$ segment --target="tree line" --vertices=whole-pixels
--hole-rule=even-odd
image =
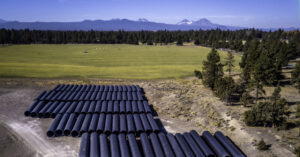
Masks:
[[[276,31],[270,31],[268,32],[256,29],[246,29],[233,31],[216,29],[214,30],[201,30],[179,31],[169,31],[165,30],[157,31],[126,31],[122,30],[116,31],[96,31],[92,30],[88,31],[53,31],[31,30],[27,29],[23,30],[7,29],[0,29],[0,44],[50,44],[84,43],[118,44],[139,44],[139,43],[151,45],[156,44],[163,44],[176,43],[181,46],[183,42],[194,42],[195,45],[200,45],[218,48],[227,48],[238,51],[242,51],[248,48],[250,41],[255,39],[259,40],[284,41],[295,44],[298,43],[297,47],[300,47],[299,43],[300,41],[300,35],[299,31],[284,31],[280,29]]]

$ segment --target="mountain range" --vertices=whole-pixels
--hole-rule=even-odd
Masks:
[[[0,19],[0,28],[13,29],[19,29],[42,30],[81,30],[85,31],[89,30],[106,31],[114,30],[112,31],[121,30],[132,31],[147,30],[151,31],[164,30],[168,30],[172,31],[177,30],[198,30],[200,29],[205,30],[216,29],[218,28],[222,30],[237,30],[246,28],[244,27],[239,27],[222,25],[213,23],[205,18],[196,21],[192,21],[187,19],[185,19],[175,24],[170,24],[154,22],[149,21],[145,18],[141,18],[136,21],[132,20],[124,19],[98,20],[86,20],[78,22],[30,22],[8,21]],[[300,28],[296,28],[290,27],[292,28],[283,28],[286,30],[294,30]],[[262,30],[274,30],[278,28],[265,28]]]

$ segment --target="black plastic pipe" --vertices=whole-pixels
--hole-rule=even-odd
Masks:
[[[127,100],[131,100],[130,101],[132,100],[132,96],[131,92],[127,92]]]
[[[148,137],[149,136],[145,133],[141,133],[140,135],[140,139],[142,147],[145,157],[155,157],[155,156],[150,143]]]
[[[107,113],[107,101],[102,101],[101,112],[102,113]]]
[[[80,114],[84,105],[83,101],[79,101],[75,109],[74,113],[78,114],[76,115]]]
[[[122,96],[122,100],[127,100],[127,91],[126,93],[123,89]]]
[[[126,110],[125,101],[120,101],[120,111],[121,115],[122,113],[126,113]]]
[[[115,90],[113,93],[112,91],[112,96],[111,100],[116,101],[117,99],[117,92]]]
[[[137,96],[139,101],[142,101],[143,100],[143,96],[142,96],[141,92],[137,92]]]
[[[224,136],[224,134],[219,131],[216,131],[214,135],[216,138],[225,148],[233,157],[245,157],[245,155],[231,142],[228,138]]]
[[[126,113],[132,113],[132,106],[130,101],[126,101]]]
[[[50,101],[44,105],[38,113],[38,117],[41,118],[47,118],[44,116],[49,107],[51,106],[52,102]]]
[[[193,138],[197,144],[204,154],[205,156],[210,157],[215,157],[215,154],[213,152],[208,146],[199,134],[194,130],[190,131],[190,134]]]
[[[181,135],[183,134],[176,133],[175,135],[176,139],[178,142],[178,143],[181,147],[186,157],[193,157],[195,156],[192,151],[189,147],[187,143],[185,141],[183,136]]]
[[[79,152],[79,157],[88,157],[90,156],[89,151],[90,153],[90,134],[86,133],[85,132],[82,136],[81,141]]]
[[[77,93],[73,99],[74,101],[78,101],[82,93],[81,92],[77,92]]]
[[[107,92],[106,99],[107,101],[111,100],[112,94],[112,92]]]
[[[55,91],[51,91],[47,96],[45,100],[51,100],[51,99],[55,94],[56,92]]]
[[[118,139],[116,134],[111,134],[110,137],[110,146],[111,156],[114,157],[120,157],[120,152]]]
[[[113,113],[113,101],[108,101],[107,109],[107,113],[111,113],[109,114]]]
[[[46,103],[43,101],[39,101],[38,103],[33,109],[30,115],[32,116],[30,117],[35,117],[39,114],[38,113],[44,105]]]
[[[34,108],[35,108],[39,101],[37,100],[33,101],[33,102],[27,109],[24,113],[25,116],[30,116],[31,113]]]
[[[90,157],[100,157],[99,146],[99,137],[97,133],[91,133],[90,138],[90,144],[91,142],[90,149]]]
[[[122,85],[122,90],[123,92],[127,92],[127,88],[126,85]]]
[[[96,103],[96,107],[95,108],[94,113],[99,113],[97,114],[101,113],[101,106],[102,102],[101,101],[97,101]]]
[[[163,133],[158,133],[158,137],[162,147],[164,151],[166,157],[175,157],[175,154],[173,152],[169,142],[168,141],[165,134]]]
[[[142,102],[143,101],[137,101],[137,102],[139,113],[144,113],[145,111],[144,106]]]
[[[61,84],[57,84],[53,89],[53,90],[57,90],[56,91],[60,88]]]
[[[140,116],[139,118],[139,114],[134,114],[133,116],[136,128],[137,133],[140,133],[144,131],[141,121]]]
[[[69,118],[66,124],[64,129],[63,134],[67,136],[70,135],[70,134],[75,122],[76,122],[76,114],[74,113],[72,113]]]
[[[63,98],[62,99],[63,101],[67,101],[68,97],[73,93],[67,91]],[[48,98],[47,97],[47,99],[48,99]],[[50,99],[49,98],[49,100],[50,100]]]
[[[50,137],[56,136],[55,135],[55,131],[62,117],[62,114],[58,114],[55,118],[48,130],[47,132],[47,136]]]
[[[127,133],[135,133],[135,128],[133,119],[132,114],[127,114],[127,130],[128,128]]]
[[[50,117],[52,112],[54,111],[58,104],[58,101],[56,101],[52,103],[50,107],[49,107],[44,115],[44,117],[49,118]]]
[[[149,113],[153,112],[152,111],[147,101],[143,101],[143,105],[144,105],[145,112]]]
[[[214,151],[217,155],[217,156],[222,157],[230,157],[229,153],[222,147],[220,143],[218,143],[216,139],[212,136],[210,132],[206,131],[204,131],[202,135],[202,136],[206,142]]]
[[[150,140],[152,144],[154,152],[156,157],[164,157],[164,154],[159,141],[156,133],[151,133],[150,136]]]
[[[67,114],[63,114],[63,116],[58,125],[55,131],[55,133],[57,136],[61,136],[63,133],[63,131],[69,118],[69,114],[65,113]]]
[[[120,131],[120,118],[118,114],[113,114],[113,120],[112,129],[112,133],[119,133]]]
[[[128,137],[129,145],[132,155],[132,157],[142,157],[142,155],[138,146],[135,135],[133,134],[128,134]]]
[[[100,149],[101,157],[110,157],[111,154],[109,148],[108,144],[107,135],[105,134],[100,134]]]
[[[76,109],[77,103],[78,102],[74,101],[72,103],[66,112],[67,113],[74,113],[75,109]]]
[[[60,102],[55,109],[51,114],[51,118],[55,118],[56,116],[62,108],[64,106],[64,102]]]
[[[106,100],[107,92],[102,92],[101,100],[103,101]]]
[[[85,117],[85,114],[80,114],[77,118],[75,123],[72,129],[71,134],[74,138],[75,137],[79,136],[81,127]]]
[[[148,133],[152,132],[153,131],[151,127],[145,114],[140,114],[139,113],[140,117],[144,130],[145,131]]]
[[[103,92],[105,87],[104,85],[100,85],[100,87],[99,91]]]
[[[176,156],[181,157],[185,156],[177,142],[177,141],[174,136],[174,135],[171,134],[169,133],[166,135],[168,140],[169,141],[171,146],[173,150],[176,155]]]
[[[129,157],[131,156],[130,153],[128,145],[125,134],[119,134],[118,137],[120,148],[120,152],[122,157]]]
[[[89,93],[88,91],[85,97],[84,100],[90,100],[90,99],[92,92],[89,91]]]
[[[113,85],[109,85],[109,91],[112,92],[114,91],[114,86]]]
[[[51,99],[51,101],[54,101],[58,99],[58,98],[61,94],[60,90],[59,92],[56,93]]]
[[[103,113],[101,113],[98,121],[97,128],[96,130],[98,134],[103,133],[104,132],[105,122],[106,115]]]
[[[106,118],[105,122],[104,133],[109,134],[111,133],[112,129],[112,115],[110,114],[106,114]]]
[[[205,156],[195,142],[192,138],[190,134],[188,133],[184,133],[183,136],[186,142],[189,146],[195,155],[197,157],[205,157]]]
[[[85,102],[82,108],[81,113],[86,113],[84,114],[88,113],[89,105],[90,105],[90,101],[85,101]]]
[[[90,105],[89,106],[88,113],[92,113],[90,114],[94,113],[96,103],[95,105],[95,101],[91,101]]]
[[[121,91],[118,91],[117,94],[117,99],[118,101],[122,100],[122,96]]]
[[[118,85],[117,87],[117,91],[120,92],[124,91],[123,90],[121,85]]]
[[[158,126],[156,122],[153,118],[152,114],[148,113],[147,116],[147,118],[150,124],[153,131],[157,133],[160,132],[160,128]]]
[[[92,92],[92,94],[89,100],[96,100],[96,97],[98,92],[94,92],[96,91]]]
[[[65,96],[67,92],[65,90],[64,92],[60,92],[62,93],[55,99],[59,100],[62,100],[64,96]]]
[[[136,92],[137,91],[135,86],[133,85],[130,86],[132,90],[132,92]]]
[[[97,94],[96,99],[97,100],[101,100],[102,92],[100,90]]]
[[[113,110],[114,113],[119,113],[120,111],[120,106],[118,101],[114,101],[114,106],[113,104],[114,108],[114,112]]]
[[[131,101],[132,107],[132,112],[135,113],[139,113],[138,107],[136,101]]]
[[[66,102],[63,106],[61,110],[58,112],[61,114],[63,114],[67,112],[68,108],[69,108],[71,103],[70,102]]]
[[[74,101],[74,98],[77,93],[72,91],[71,95],[66,99],[69,101]]]
[[[44,91],[38,95],[34,100],[40,100],[40,98],[42,98],[47,92],[48,91]]]
[[[92,115],[90,114],[86,114],[86,115],[83,122],[81,127],[80,130],[80,135],[81,135],[86,132],[87,132],[89,127]]]
[[[127,129],[127,124],[126,115],[124,114],[120,114],[120,133],[126,133]]]
[[[89,133],[94,132],[96,131],[99,118],[99,114],[93,114],[92,117],[92,119],[90,123],[88,131]]]
[[[132,92],[131,86],[127,85],[126,87],[128,92]]]

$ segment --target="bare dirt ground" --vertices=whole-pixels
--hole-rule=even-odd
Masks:
[[[67,80],[69,79],[55,80],[25,79],[0,79],[0,140],[0,156],[19,156],[21,151],[23,156],[77,156],[80,143],[80,138],[65,137],[53,138],[47,138],[46,132],[53,119],[37,119],[25,117],[23,113],[31,103],[34,97],[44,90],[49,90],[59,83],[71,83],[114,84],[138,84],[143,87],[149,100],[150,104],[152,104],[165,128],[169,132],[173,133],[189,131],[193,129],[201,134],[205,129],[213,132],[220,130],[228,136],[241,148],[243,152],[249,156],[261,157],[266,156],[291,157],[296,155],[292,154],[293,147],[298,143],[299,145],[300,138],[295,134],[296,130],[280,131],[269,128],[258,128],[246,127],[242,121],[242,114],[247,108],[236,106],[227,106],[217,99],[209,89],[205,88],[199,80],[190,78],[183,80],[166,80],[146,81],[124,80]],[[272,145],[270,151],[258,151],[255,147],[253,141],[262,139],[260,138],[264,138],[265,142]],[[300,99],[296,94],[292,96]],[[289,93],[284,95],[290,96]]]

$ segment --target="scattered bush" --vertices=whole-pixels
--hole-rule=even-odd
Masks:
[[[298,157],[300,157],[300,146],[296,147],[294,150],[294,154]]]
[[[194,70],[194,72],[195,76],[199,79],[202,79],[203,77],[201,71],[197,70]]]
[[[264,141],[263,138],[262,138],[257,145],[257,149],[260,150],[268,150],[270,146],[271,145],[267,145]]]

